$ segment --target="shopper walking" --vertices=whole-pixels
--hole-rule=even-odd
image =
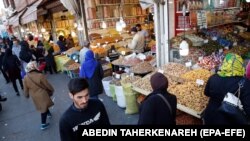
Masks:
[[[30,95],[32,99],[37,111],[39,111],[41,114],[41,130],[47,129],[49,125],[50,124],[46,122],[47,115],[49,117],[51,117],[51,112],[50,114],[49,108],[54,105],[53,101],[51,100],[50,96],[52,96],[54,89],[43,74],[39,71],[38,72],[37,64],[35,61],[31,61],[31,62],[27,64],[26,69],[27,74],[24,79],[24,94],[28,99]]]
[[[71,34],[68,34],[68,37],[66,39],[66,45],[67,49],[69,49],[76,46],[75,45],[73,38]]]
[[[80,51],[79,56],[80,65],[81,64],[84,62],[85,62],[85,57],[86,53],[89,49],[90,45],[90,42],[86,40],[86,41],[83,42],[83,47]]]
[[[60,35],[58,38],[57,45],[58,45],[60,49],[60,53],[65,52],[67,50],[66,45],[65,39],[64,36]]]
[[[230,119],[231,118],[224,115],[220,112],[218,110],[226,94],[229,92],[234,94],[238,89],[239,87],[238,83],[242,80],[245,73],[245,69],[243,66],[243,59],[238,55],[230,53],[231,54],[227,54],[224,60],[220,71],[209,78],[205,88],[205,95],[209,97],[209,102],[204,112],[204,120],[205,124],[236,124]],[[250,81],[246,79],[245,80],[243,87],[240,92],[240,99],[243,105],[244,110],[249,118],[250,114],[250,107],[249,103],[250,99]]]
[[[51,73],[49,74],[57,73],[56,63],[54,57],[54,50],[52,46],[46,41],[45,40],[45,45],[46,45],[45,49],[45,53],[44,53],[46,64],[46,68],[45,73],[47,70]]]
[[[151,76],[150,82],[153,89],[153,92],[146,97],[142,103],[140,107],[139,118],[138,124],[143,125],[150,125],[154,124],[159,125],[175,125],[176,123],[176,117],[177,101],[176,96],[171,94],[167,91],[168,85],[168,81],[166,77],[161,73],[158,73],[158,72]]]
[[[5,50],[2,46],[0,49],[0,70],[3,75],[4,78],[6,82],[6,84],[10,82],[8,75],[6,73],[3,69],[3,61],[5,54]]]
[[[16,84],[16,80],[18,80],[21,87],[23,90],[23,85],[21,75],[21,68],[20,70],[21,63],[17,56],[12,54],[12,50],[9,48],[7,48],[5,52],[5,55],[3,61],[3,70],[8,73],[7,74],[13,85],[13,87],[15,91],[17,96],[19,96],[20,95]]]
[[[86,61],[82,63],[80,71],[80,77],[85,78],[87,81],[89,85],[89,90],[90,98],[98,98],[98,95],[103,93],[103,90],[102,79],[104,75],[103,69],[101,65],[98,61],[95,60],[93,51],[91,50],[90,50],[86,52],[85,60]]]
[[[69,91],[69,95],[73,102],[73,103],[66,111],[62,116],[60,119],[59,127],[60,133],[61,141],[75,141],[77,140],[77,136],[78,126],[81,125],[110,125],[109,119],[105,108],[103,104],[100,100],[96,99],[89,99],[90,94],[89,91],[89,86],[85,78],[75,78],[70,80],[68,84]]]

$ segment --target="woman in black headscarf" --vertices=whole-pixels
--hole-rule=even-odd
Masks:
[[[176,96],[171,94],[167,92],[168,85],[168,81],[166,77],[163,74],[159,73],[155,73],[151,78],[150,80],[152,88],[153,88],[153,92],[146,97],[142,103],[140,108],[139,119],[138,124],[142,125],[147,124],[145,125],[150,125],[154,124],[159,125],[175,125],[176,123],[176,117],[177,101]]]
[[[9,79],[10,79],[12,83],[17,96],[19,96],[20,95],[16,84],[16,79],[18,79],[21,87],[23,90],[23,85],[21,75],[21,71],[20,69],[21,63],[17,56],[12,54],[12,50],[8,48],[7,50],[6,48],[5,55],[3,61],[3,70],[8,73]]]
[[[26,68],[28,62],[29,64],[30,60],[31,62],[33,58],[32,53],[29,47],[29,45],[27,41],[23,41],[19,44],[21,45],[21,50],[19,54],[19,57],[22,62],[23,66],[22,68],[24,71],[24,68]]]

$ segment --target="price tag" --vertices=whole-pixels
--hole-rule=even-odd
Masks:
[[[122,68],[119,68],[119,71],[122,71]]]
[[[104,59],[108,62],[110,62],[110,61],[109,57],[107,57]]]
[[[160,69],[159,68],[158,72],[164,74],[164,70]]]
[[[208,44],[208,39],[204,40],[205,45],[207,42]]]
[[[131,73],[130,76],[133,77],[134,77],[134,73]]]
[[[97,42],[97,46],[100,46],[102,44],[98,43]]]
[[[122,55],[126,55],[126,52],[124,51],[121,52]]]
[[[217,37],[212,37],[212,40],[215,41],[217,40]]]
[[[236,34],[239,32],[235,31],[233,32]]]
[[[235,42],[234,41],[233,46],[237,46],[237,42]]]
[[[223,53],[223,49],[219,49],[219,53]]]
[[[203,86],[204,84],[204,80],[198,79],[197,78],[196,82],[199,86]]]
[[[186,67],[191,67],[192,65],[192,63],[191,62],[187,62],[185,63]]]
[[[130,69],[129,68],[125,68],[124,72],[125,71],[127,73],[131,72],[130,71]]]
[[[145,60],[146,58],[147,57],[143,54],[138,54],[138,56],[137,57],[141,60]]]
[[[202,55],[201,57],[198,58],[199,61],[202,61],[203,59]]]
[[[115,77],[116,79],[120,79],[121,75],[120,74],[116,74]]]
[[[229,50],[229,47],[228,46],[223,49]]]

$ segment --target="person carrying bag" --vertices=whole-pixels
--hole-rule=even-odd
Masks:
[[[242,78],[245,74],[245,69],[243,66],[243,60],[239,55],[231,53],[230,53],[225,56],[223,63],[220,70],[215,74],[210,77],[206,85],[204,92],[204,94],[210,98],[207,106],[204,111],[203,116],[204,124],[209,125],[216,125],[221,124],[219,125],[231,124],[229,125],[236,124],[247,124],[244,122],[245,123],[240,123],[236,120],[234,120],[232,115],[228,115],[221,111],[222,107],[220,106],[225,106],[223,100],[225,100],[225,95],[230,95],[231,98],[234,93],[237,98],[239,98],[243,106],[246,117],[250,117],[250,103],[249,105],[250,97],[250,81],[247,79]],[[240,83],[241,85],[239,86],[239,82],[244,79],[245,81],[244,83]],[[235,110],[230,110],[230,112],[235,112]],[[223,108],[228,108],[228,106],[227,106]],[[239,115],[235,117],[239,117]],[[238,92],[239,95],[237,95]],[[236,100],[238,103],[237,99]]]

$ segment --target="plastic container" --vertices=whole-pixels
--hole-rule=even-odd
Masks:
[[[106,95],[110,97],[111,97],[110,87],[109,84],[112,79],[112,77],[110,76],[103,78],[102,82],[104,89]]]
[[[115,86],[115,90],[117,101],[118,106],[122,108],[126,108],[126,104],[125,97],[124,95],[122,86]]]

